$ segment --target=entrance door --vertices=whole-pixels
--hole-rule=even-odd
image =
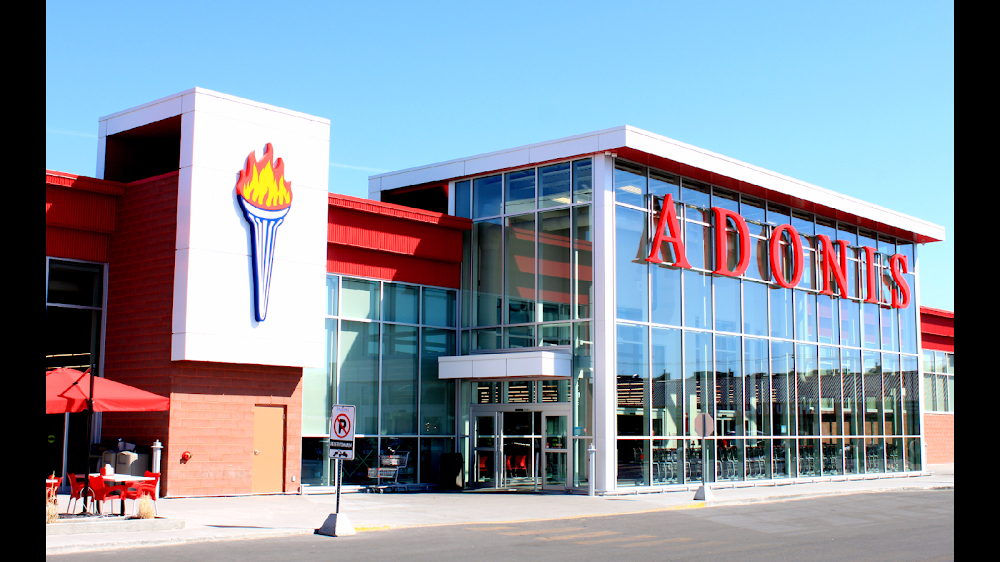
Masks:
[[[568,431],[569,405],[547,405],[543,407],[525,408],[525,404],[493,405],[474,404],[470,413],[474,423],[474,433],[472,442],[473,476],[471,484],[479,487],[500,488],[565,489],[570,452]]]
[[[251,493],[270,493],[282,491],[284,458],[284,406],[261,406],[254,406],[253,456]]]

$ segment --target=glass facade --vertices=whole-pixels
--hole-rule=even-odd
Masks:
[[[907,283],[915,291],[913,243],[673,175],[663,171],[616,159],[614,165],[614,233],[618,487],[701,482],[702,453],[706,454],[709,481],[736,481],[919,470],[920,422],[916,368],[917,331],[915,302],[904,309],[889,308],[893,286],[888,257],[905,252],[910,266]],[[729,209],[744,217],[751,235],[749,267],[741,277],[715,276],[715,225],[711,206]],[[767,245],[774,227],[791,224],[801,237],[803,276],[793,290],[773,283]],[[660,265],[645,262],[666,192],[675,199],[679,230],[691,269],[674,268],[672,251],[664,251]],[[848,241],[847,298],[823,296],[821,234]],[[924,396],[926,410],[948,393],[950,381],[927,367],[929,355],[925,352],[924,386],[940,390]],[[715,435],[703,443],[694,432],[693,419],[700,413],[709,413],[716,421]],[[867,264],[863,244],[877,249],[873,261],[876,303],[867,303]],[[783,277],[791,278],[791,254],[787,240],[781,242]],[[739,257],[732,227],[727,232],[730,271]]]
[[[401,482],[436,482],[440,456],[455,451],[456,382],[438,379],[438,357],[458,354],[457,332],[458,290],[329,275],[327,279],[326,366],[321,369],[303,369],[303,444],[302,483],[313,486],[332,484],[334,463],[327,458],[331,405],[352,403],[356,408],[356,439],[355,460],[344,463],[344,484],[370,484],[366,469],[377,466],[378,454],[409,453],[407,465],[397,478]]]

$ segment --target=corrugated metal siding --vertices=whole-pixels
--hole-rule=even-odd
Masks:
[[[378,250],[395,254],[411,255],[434,260],[452,262],[461,262],[462,232],[454,229],[401,218],[369,213],[358,210],[331,207],[328,216],[328,239],[330,243]]]
[[[106,234],[52,226],[47,225],[45,234],[46,256],[60,258],[99,262],[107,262],[110,235]]]
[[[333,273],[420,284],[456,288],[460,288],[461,264],[430,260],[406,255],[392,254],[381,251],[333,244],[328,244],[327,271]]]
[[[46,185],[46,224],[54,226],[106,233],[112,233],[115,229],[115,218],[118,197],[73,189],[60,186]]]

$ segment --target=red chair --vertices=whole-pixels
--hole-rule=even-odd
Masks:
[[[526,460],[527,456],[525,455],[518,455],[516,461],[518,470],[520,470],[524,476],[528,475],[526,464]]]
[[[137,514],[137,502],[144,495],[149,495],[153,501],[154,509],[154,514],[158,514],[156,510],[156,488],[160,474],[145,471],[144,476],[149,477],[155,477],[155,480],[138,482],[134,486],[125,491],[125,499],[129,499],[133,500],[133,516]]]
[[[116,499],[124,502],[127,487],[124,485],[108,486],[102,477],[99,476],[90,478],[90,490],[82,495],[87,496],[92,496],[98,504],[98,511],[104,511],[100,509],[102,503]],[[124,511],[124,503],[122,507]]]
[[[77,478],[84,478],[83,475],[77,475],[70,473],[67,475],[70,482],[70,488],[71,488],[69,500],[67,503],[67,509],[66,513],[69,514],[73,503],[81,499],[81,493],[85,485],[84,481],[78,481]]]

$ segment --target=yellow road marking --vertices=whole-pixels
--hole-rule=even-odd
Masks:
[[[654,538],[654,536],[648,535],[640,535],[638,536],[631,536],[619,537],[595,540],[591,541],[577,541],[576,544],[592,544],[612,542],[620,542],[629,541],[642,538]]]
[[[553,541],[556,540],[565,540],[577,538],[589,537],[604,536],[612,534],[621,534],[618,532],[601,531],[603,532],[593,532],[551,537],[537,537],[541,540]]]
[[[666,539],[651,541],[647,541],[638,543],[626,544],[620,546],[627,547],[631,547],[648,546],[670,542],[687,541],[692,540],[692,538],[673,538],[671,539]]]
[[[494,527],[481,527],[469,528],[469,530],[482,531],[489,531],[498,530],[511,529],[514,527],[508,526],[498,526]]]
[[[548,533],[564,531],[574,531],[584,529],[581,527],[569,527],[565,528],[544,529],[540,530],[532,530],[513,532],[505,532],[499,534],[511,536],[526,535],[535,535],[544,533]]]

